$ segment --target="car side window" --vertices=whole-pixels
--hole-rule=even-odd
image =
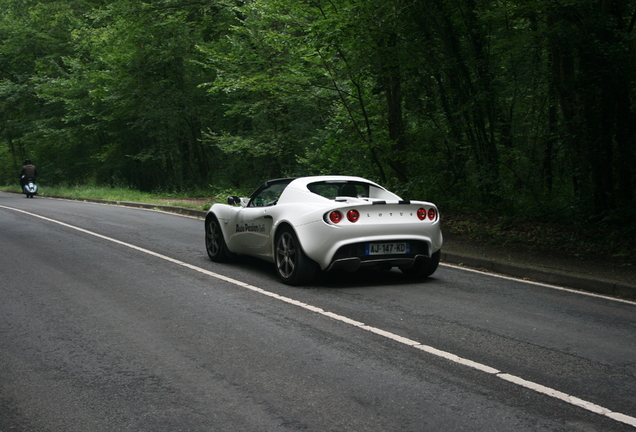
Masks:
[[[287,187],[288,183],[277,183],[263,189],[251,198],[248,207],[264,207],[276,205],[279,198],[285,188]]]

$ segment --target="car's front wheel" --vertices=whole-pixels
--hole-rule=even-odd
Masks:
[[[206,249],[209,257],[212,261],[219,262],[227,262],[234,256],[227,248],[220,225],[217,218],[215,216],[211,216],[206,220],[205,231],[205,235]]]
[[[427,277],[433,274],[437,270],[440,260],[441,250],[438,250],[429,258],[422,260],[416,262],[412,267],[408,268],[399,268],[406,276],[414,279]]]
[[[288,227],[283,227],[276,236],[275,251],[275,262],[277,274],[282,282],[289,285],[298,285],[309,282],[314,276],[318,267],[316,263],[305,255],[301,247],[297,237],[293,230]]]

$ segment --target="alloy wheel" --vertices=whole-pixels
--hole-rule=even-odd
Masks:
[[[278,239],[276,250],[276,262],[279,273],[285,279],[292,277],[296,268],[296,259],[297,249],[295,241],[291,234],[285,231]]]

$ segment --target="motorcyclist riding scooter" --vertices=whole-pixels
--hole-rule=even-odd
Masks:
[[[22,190],[25,194],[27,198],[33,198],[33,196],[37,194],[38,188],[35,181],[37,175],[37,171],[35,167],[28,158],[24,160],[24,164],[20,173],[20,182]]]

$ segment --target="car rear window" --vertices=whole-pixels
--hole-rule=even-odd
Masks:
[[[370,190],[379,189],[367,183],[347,181],[323,181],[309,184],[308,189],[312,192],[323,197],[330,199],[334,199],[340,196],[345,196],[361,198],[369,198]]]

